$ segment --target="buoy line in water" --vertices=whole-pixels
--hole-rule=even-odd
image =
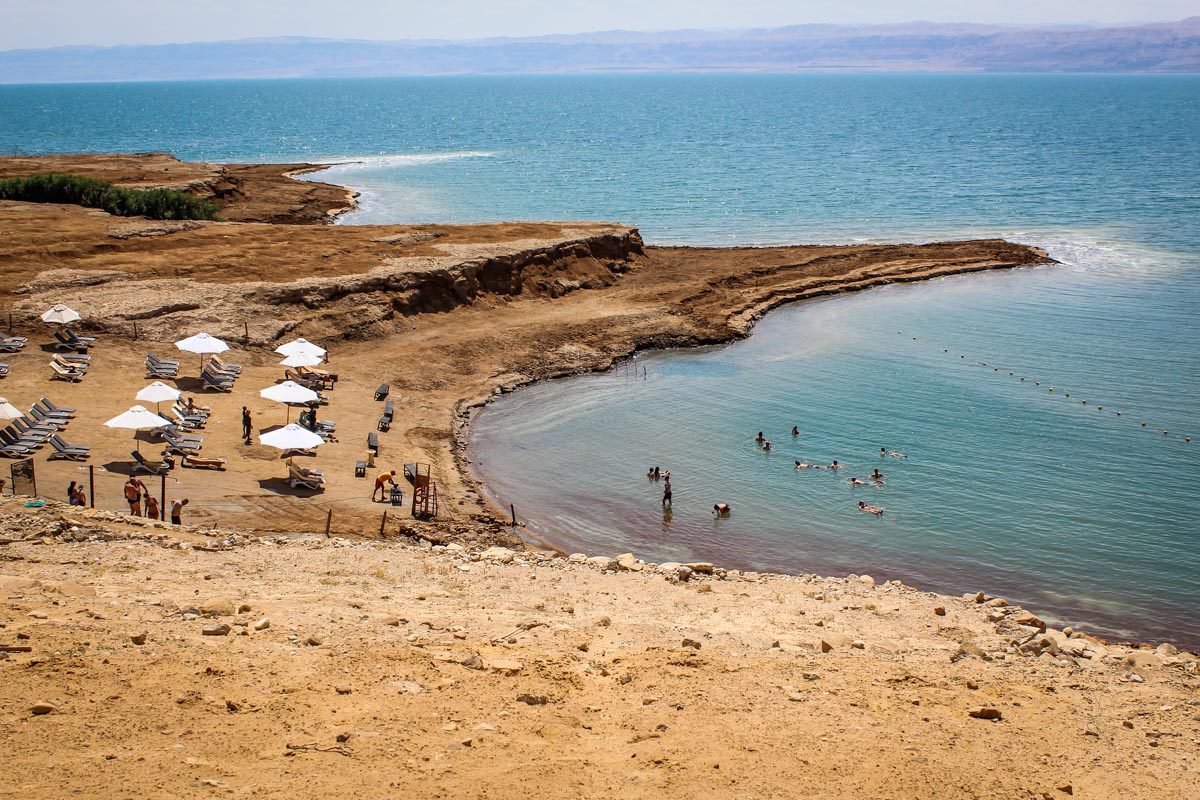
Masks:
[[[993,372],[999,373],[1003,368],[985,361],[974,361],[978,366],[991,367]],[[1013,371],[1006,371],[1009,377],[1014,377],[1023,383],[1027,382],[1026,376],[1018,374]],[[1181,436],[1181,441],[1186,444],[1192,443],[1192,435]],[[1054,394],[1059,391],[1053,386],[1047,386],[1047,394]],[[1061,396],[1065,399],[1071,396],[1069,391],[1061,389]],[[1112,410],[1112,415],[1116,417],[1123,417],[1123,412],[1118,410]],[[1034,378],[1031,383],[1038,388],[1042,385],[1042,381]],[[1144,429],[1148,428],[1148,424],[1144,419],[1139,422],[1139,427]],[[1170,436],[1170,431],[1166,428],[1162,428],[1160,433],[1164,436]],[[1090,402],[1086,399],[1082,399],[1079,403],[1081,407],[1086,407]],[[1103,413],[1104,405],[1094,405],[1097,411]],[[950,348],[942,347],[942,352],[947,354],[951,352]],[[959,353],[960,360],[965,361],[966,357],[965,353]],[[912,336],[911,341],[916,342],[920,341],[917,336]],[[897,335],[903,335],[903,331],[897,331]]]

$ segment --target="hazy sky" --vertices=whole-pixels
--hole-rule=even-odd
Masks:
[[[651,30],[677,28],[739,28],[822,22],[842,23],[901,22],[916,20],[1009,23],[1066,23],[1174,20],[1200,14],[1200,0],[513,0],[38,0],[0,0],[0,49],[44,47],[67,44],[116,44],[181,42],[289,35],[374,39],[427,38],[460,38],[581,32],[612,29]]]

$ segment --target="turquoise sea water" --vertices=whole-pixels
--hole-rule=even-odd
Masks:
[[[474,425],[473,452],[492,491],[553,543],[590,552],[632,551],[651,559],[701,558],[760,569],[869,573],[951,592],[985,589],[1032,606],[1055,620],[1130,636],[1200,645],[1200,321],[1200,78],[1183,76],[631,76],[0,87],[0,148],[37,151],[161,149],[204,160],[347,160],[324,176],[363,189],[363,208],[344,223],[518,219],[611,219],[637,224],[649,242],[704,244],[889,241],[1000,235],[1045,246],[1063,266],[949,279],[794,306],[771,314],[748,341],[706,351],[641,355],[648,379],[636,381],[629,370],[533,387],[497,402]],[[672,470],[675,512],[664,519],[657,486],[643,476],[651,463]],[[851,488],[846,481],[879,466],[888,477],[883,487]],[[848,465],[840,474],[792,470],[795,458]],[[882,520],[855,511],[857,498],[886,507]],[[733,517],[715,522],[710,507],[719,500],[734,505]],[[776,446],[768,456],[750,440],[761,429]],[[908,460],[878,459],[879,446],[907,452]]]

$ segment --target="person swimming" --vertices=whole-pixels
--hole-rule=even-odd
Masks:
[[[812,465],[806,462],[802,462],[796,459],[795,464],[795,469],[798,470],[809,469]]]
[[[731,511],[731,507],[725,503],[718,503],[713,505],[714,513],[719,517],[726,517],[730,515]]]
[[[871,473],[870,478],[877,484],[881,484],[884,480],[884,474],[877,468]]]
[[[868,484],[855,476],[852,476],[849,481],[852,486],[864,486]]]
[[[881,447],[880,450],[880,456],[882,457],[886,457],[888,452],[886,448],[887,447]]]
[[[835,458],[827,469],[836,470],[840,469],[839,463]]]
[[[768,441],[764,441],[763,444],[762,449],[765,451],[770,451],[771,449],[771,443]]]
[[[891,458],[900,459],[905,459],[909,456],[901,452],[893,451],[889,453]]]
[[[766,441],[763,432],[759,431],[755,437],[754,441],[760,445]]]
[[[863,501],[858,501],[858,509],[863,512],[882,516],[884,512],[884,509],[874,506],[868,505]]]
[[[793,426],[791,430],[791,435],[794,436],[798,436],[800,432],[799,431],[798,426]]]

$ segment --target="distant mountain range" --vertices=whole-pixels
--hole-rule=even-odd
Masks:
[[[651,33],[616,31],[574,35],[456,41],[439,40],[361,41],[286,37],[222,42],[110,47],[71,47],[0,51],[0,83],[37,83],[206,79],[625,72],[779,71],[1120,72],[1200,73],[1200,16],[1176,22],[1122,27],[1006,26],[918,23],[881,26],[798,25],[780,28],[732,31],[683,30]]]

